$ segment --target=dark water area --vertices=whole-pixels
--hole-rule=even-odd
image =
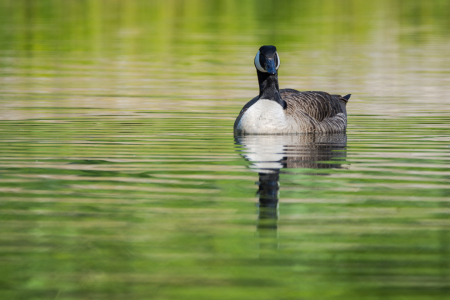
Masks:
[[[0,299],[409,299],[450,299],[450,14],[450,1],[431,1],[185,1],[43,1],[0,1]],[[233,137],[233,122],[244,104],[259,93],[253,59],[260,45],[276,44],[281,61],[279,72],[280,87],[302,90],[321,90],[336,94],[353,94],[348,104],[347,134]]]

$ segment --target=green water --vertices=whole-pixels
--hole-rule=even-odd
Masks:
[[[448,299],[450,295],[450,1],[176,1],[4,1],[0,1],[0,299],[408,299]],[[346,135],[234,139],[232,125],[241,107],[259,92],[252,58],[263,44],[276,44],[281,60],[280,87],[353,94],[348,105],[349,121]]]

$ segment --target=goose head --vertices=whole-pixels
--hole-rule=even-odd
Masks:
[[[262,46],[257,53],[255,59],[254,63],[256,68],[258,72],[267,73],[270,75],[276,74],[278,69],[280,65],[280,60],[275,46]]]

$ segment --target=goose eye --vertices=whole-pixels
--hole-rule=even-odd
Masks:
[[[255,66],[259,71],[264,72],[268,72],[261,66],[264,65],[264,60],[261,64],[261,60],[263,60],[263,57],[260,57],[260,52],[258,51],[257,55],[256,53],[255,62],[254,61],[255,65]]]
[[[278,55],[278,53],[276,53],[275,57],[276,67],[277,71],[280,66],[280,59]]]

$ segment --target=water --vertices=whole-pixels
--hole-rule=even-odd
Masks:
[[[447,1],[244,1],[170,1],[1,1],[0,6],[0,290],[1,299],[446,299],[450,294],[450,144],[449,57],[450,40],[449,5]],[[281,58],[280,87],[353,94],[347,107],[350,121],[346,135],[300,135],[292,137],[233,137],[232,125],[241,107],[258,92],[253,57],[262,44],[276,44]]]

